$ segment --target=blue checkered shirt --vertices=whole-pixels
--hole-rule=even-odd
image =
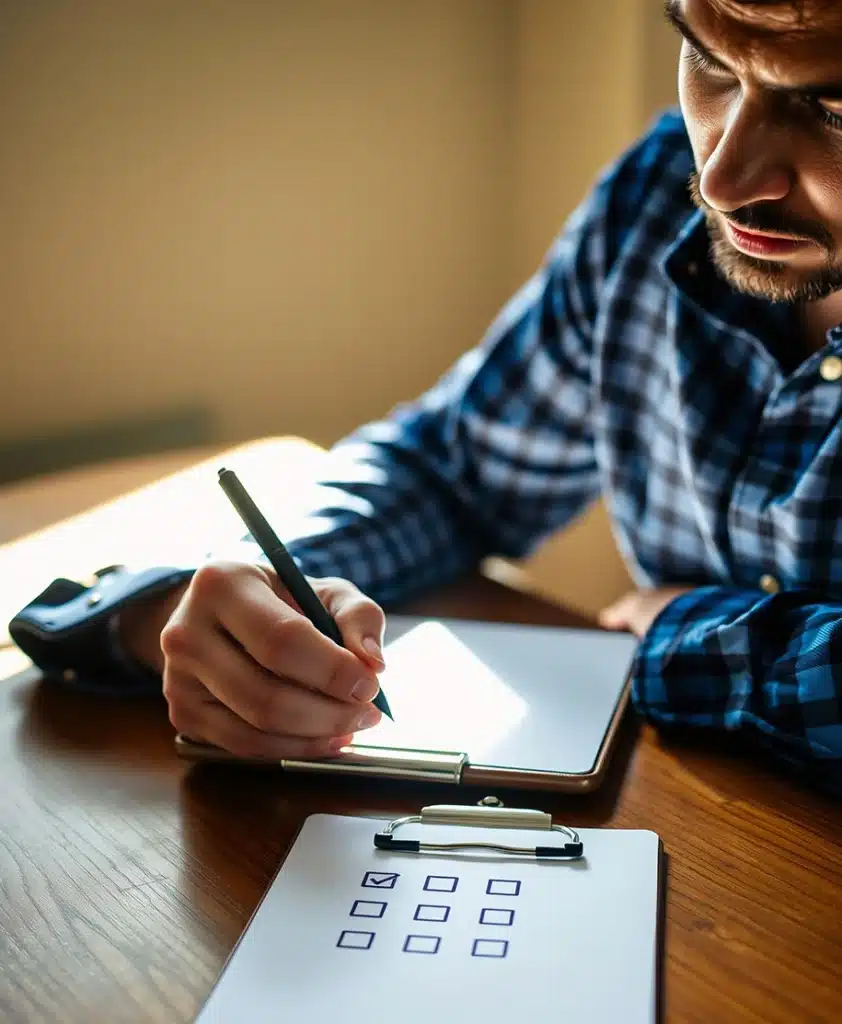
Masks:
[[[842,781],[842,381],[825,381],[819,370],[828,354],[842,354],[842,326],[830,331],[823,352],[808,353],[792,308],[738,295],[718,277],[710,260],[705,222],[687,198],[692,155],[682,120],[672,111],[604,174],[555,242],[538,272],[504,308],[478,347],[464,355],[429,392],[349,436],[330,454],[321,500],[290,547],[307,574],[345,576],[386,606],[420,589],[451,580],[491,553],[520,558],[601,496],[607,505],[622,554],[640,588],[690,583],[695,588],[666,607],[642,640],[633,670],[633,703],[650,722],[743,733],[786,761],[837,787]],[[769,576],[780,592],[768,594],[759,581]]]

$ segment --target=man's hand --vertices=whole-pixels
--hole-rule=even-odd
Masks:
[[[687,586],[676,586],[650,590],[632,591],[599,613],[598,620],[602,627],[613,630],[628,630],[641,639],[660,612],[673,600],[694,588]]]
[[[354,732],[376,725],[382,715],[370,702],[379,690],[377,675],[384,667],[380,646],[385,620],[382,610],[349,582],[337,579],[312,580],[312,585],[342,631],[345,649],[324,636],[300,613],[272,570],[254,565],[230,562],[204,564],[181,593],[170,597],[170,609],[160,603],[121,621],[121,634],[128,649],[148,663],[155,663],[148,650],[150,637],[157,629],[165,696],[174,728],[193,739],[211,743],[241,756],[277,759],[328,756],[350,741]]]

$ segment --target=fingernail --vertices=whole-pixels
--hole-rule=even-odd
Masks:
[[[359,701],[367,703],[371,701],[376,696],[379,691],[379,684],[374,680],[364,678],[357,681],[353,687],[351,693],[352,698]]]
[[[369,636],[364,638],[362,641],[362,646],[365,651],[375,659],[382,664],[385,664],[381,646],[375,638]]]
[[[380,720],[380,713],[377,709],[371,708],[362,714],[358,720],[357,729],[364,729],[374,725]]]

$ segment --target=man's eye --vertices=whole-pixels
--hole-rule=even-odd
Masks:
[[[826,99],[818,96],[815,101],[815,106],[825,123],[829,126],[835,129],[842,129],[842,99]]]
[[[711,60],[706,56],[688,44],[686,44],[685,56],[689,64],[693,70],[710,75],[722,75],[727,73],[727,69]]]

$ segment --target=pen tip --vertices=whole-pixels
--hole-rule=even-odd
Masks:
[[[394,717],[384,693],[381,688],[378,692],[373,701],[374,705],[383,713],[388,716],[390,720],[394,721]]]

